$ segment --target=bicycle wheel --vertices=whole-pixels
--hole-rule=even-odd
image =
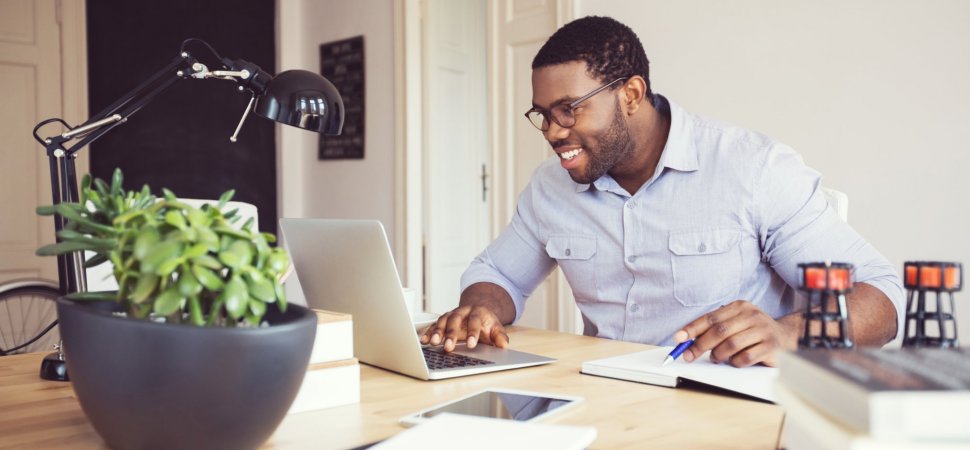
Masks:
[[[0,287],[0,355],[52,350],[60,339],[59,332],[56,326],[57,317],[55,301],[61,295],[56,285],[42,280],[12,282]]]

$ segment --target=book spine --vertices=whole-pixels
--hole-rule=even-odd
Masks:
[[[328,363],[311,365],[307,372],[300,389],[288,412],[290,414],[323,409],[360,402],[360,367],[356,358]]]

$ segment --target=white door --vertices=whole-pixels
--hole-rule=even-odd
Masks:
[[[0,99],[0,189],[0,203],[4,211],[0,214],[0,283],[17,278],[39,277],[57,281],[56,258],[33,256],[40,245],[53,242],[53,221],[49,218],[40,218],[34,213],[37,206],[51,203],[49,167],[43,148],[32,138],[31,131],[36,123],[46,118],[61,117],[76,124],[86,107],[86,95],[78,92],[79,88],[86,92],[84,70],[83,1],[29,0],[0,0]],[[87,172],[87,158],[78,161],[79,173]],[[48,136],[61,130],[52,125],[43,135]],[[68,80],[61,76],[69,70],[73,78]]]
[[[483,178],[487,173],[487,103],[485,20],[485,0],[427,0],[424,4],[422,41],[424,105],[423,109],[424,163],[424,176],[425,309],[437,313],[448,311],[457,306],[460,294],[459,278],[470,262],[487,244],[489,236],[488,202],[491,193],[483,191],[483,183],[491,181]]]
[[[573,10],[571,1],[538,1],[514,0],[489,2],[490,27],[489,31],[490,85],[494,106],[491,132],[495,174],[495,198],[493,228],[496,234],[506,226],[513,214],[517,197],[528,182],[532,173],[541,162],[553,154],[542,136],[522,115],[531,105],[532,92],[531,79],[531,62],[541,46],[558,27],[571,19]],[[570,332],[581,332],[582,328],[571,292],[558,268],[530,297],[519,323],[526,326]]]

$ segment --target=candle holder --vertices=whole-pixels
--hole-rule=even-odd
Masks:
[[[905,286],[907,293],[906,319],[904,329],[903,347],[920,347],[953,348],[958,347],[956,323],[954,317],[954,298],[953,293],[962,289],[962,263],[917,261],[904,263]],[[927,293],[933,293],[935,297],[935,310],[927,311]],[[931,327],[937,330],[937,336],[928,336],[927,332]],[[943,298],[944,294],[949,298],[948,311],[944,306]],[[936,327],[933,327],[931,322],[935,322]]]
[[[799,341],[799,347],[812,349],[821,348],[829,349],[838,348],[852,348],[854,344],[849,335],[849,319],[845,296],[852,288],[851,274],[853,266],[847,263],[806,263],[798,264],[800,279],[799,289],[808,295],[808,304],[804,313],[805,325],[803,337]],[[813,332],[813,326],[816,322],[820,328],[817,334]],[[829,325],[835,323],[835,332],[831,335]]]

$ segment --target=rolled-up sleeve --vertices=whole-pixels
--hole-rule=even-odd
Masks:
[[[532,183],[520,194],[515,213],[510,223],[494,241],[480,254],[475,258],[463,274],[460,283],[462,292],[474,283],[485,282],[493,283],[505,289],[513,300],[516,312],[515,320],[518,321],[523,311],[526,299],[556,266],[556,261],[548,256],[536,232],[538,226],[533,209]]]
[[[761,205],[756,218],[764,255],[771,266],[790,286],[798,288],[799,284],[797,264],[828,261],[849,263],[854,266],[854,282],[869,284],[883,292],[894,304],[897,315],[897,335],[902,331],[905,298],[901,281],[893,265],[830,208],[821,187],[822,176],[817,172],[806,166],[794,150],[777,144],[767,155],[755,195],[764,197],[755,205]]]

